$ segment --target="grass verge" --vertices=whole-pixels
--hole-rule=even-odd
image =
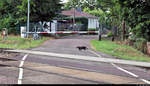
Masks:
[[[91,44],[93,48],[97,51],[104,52],[102,53],[108,54],[114,56],[116,56],[118,58],[128,60],[141,61],[146,62],[150,62],[150,57],[149,57],[141,52],[129,46],[125,45],[120,45],[107,40],[98,41],[96,40],[91,40]]]
[[[3,40],[0,36],[0,48],[7,48],[20,49],[24,49],[33,48],[38,46],[44,42],[45,41],[49,39],[48,37],[43,37],[42,39],[38,40],[34,40],[31,38],[20,38],[20,36],[7,36],[9,37],[5,40]]]

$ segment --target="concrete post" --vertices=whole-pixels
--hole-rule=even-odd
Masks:
[[[147,42],[147,54],[150,55],[150,42]]]

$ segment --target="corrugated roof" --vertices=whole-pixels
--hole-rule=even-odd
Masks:
[[[97,17],[84,12],[80,12],[76,10],[75,11],[75,17],[82,17],[93,18],[97,18]],[[70,9],[72,10],[62,11],[62,15],[73,17],[74,15],[74,9]]]

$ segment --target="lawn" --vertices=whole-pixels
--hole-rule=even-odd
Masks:
[[[110,41],[106,40],[99,41],[95,40],[91,40],[91,44],[94,49],[96,50],[104,53],[107,54],[114,56],[116,56],[118,58],[128,60],[141,61],[146,62],[150,62],[150,57],[149,57],[141,52],[129,46],[125,45],[120,45]]]
[[[38,46],[44,42],[45,41],[49,39],[48,37],[43,37],[42,39],[38,40],[34,40],[31,38],[22,38],[19,36],[14,36],[10,35],[12,36],[8,36],[8,38],[4,40],[3,40],[1,36],[0,38],[0,48],[7,48],[20,49],[24,49],[33,48]]]

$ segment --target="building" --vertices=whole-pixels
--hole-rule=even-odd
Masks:
[[[88,18],[88,29],[94,29],[99,28],[99,24],[98,17],[91,15],[87,13],[80,11],[82,10],[76,10],[72,9],[70,10],[64,11],[63,10],[61,14],[69,17],[74,17],[75,14],[75,17],[84,17]]]

